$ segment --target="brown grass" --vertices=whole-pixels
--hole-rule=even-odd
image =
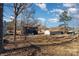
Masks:
[[[45,45],[45,46],[40,46],[41,49],[41,52],[39,52],[38,54],[40,53],[40,55],[46,56],[46,55],[49,55],[49,56],[77,56],[78,55],[79,56],[79,37],[78,36],[69,36],[69,35],[54,35],[54,36],[34,36],[35,37],[29,38],[28,36],[26,40],[20,39],[17,40],[17,42],[22,43],[24,42],[24,43],[43,43],[44,44],[44,43],[49,43],[49,42],[52,43],[52,45]],[[53,45],[53,43],[63,43],[58,45]],[[71,42],[70,40],[72,40]],[[26,54],[24,53],[24,54]],[[24,38],[24,37],[23,37]],[[67,42],[66,41],[67,41]],[[66,43],[65,42],[66,42]]]

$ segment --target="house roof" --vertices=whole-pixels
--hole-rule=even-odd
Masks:
[[[65,27],[55,27],[53,28],[49,28],[49,31],[65,31]]]

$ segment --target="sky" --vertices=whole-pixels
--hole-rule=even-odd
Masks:
[[[69,14],[72,18],[71,21],[68,22],[68,25],[72,27],[77,27],[79,24],[78,25],[79,21],[79,4],[77,3],[33,3],[31,7],[31,9],[34,9],[35,11],[34,17],[37,18],[37,19],[42,21],[42,24],[46,25],[48,27],[54,27],[58,26],[64,22],[59,22],[59,15],[64,11],[62,10],[67,10],[68,12],[68,16]],[[11,21],[11,19],[13,15],[12,11],[13,11],[12,7],[10,7],[8,8],[5,3],[4,5],[4,16],[5,14],[4,19],[4,20],[9,21]],[[11,6],[13,5],[11,4],[10,4]],[[5,16],[6,16],[7,17],[5,17]]]

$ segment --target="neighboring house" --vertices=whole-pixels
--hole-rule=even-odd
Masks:
[[[23,27],[23,34],[26,35],[37,35],[38,33],[38,27],[33,27],[29,25],[28,27],[27,25]]]
[[[8,29],[7,32],[7,34],[13,35],[14,34],[14,30],[12,30]]]
[[[12,35],[14,34],[14,29],[10,30],[12,29],[8,29],[7,32],[7,34]],[[21,35],[21,30],[16,30],[16,34],[18,35]]]
[[[61,34],[65,34],[66,28],[63,26],[59,27],[57,27],[49,28],[51,36],[52,35]],[[71,27],[68,27],[67,34],[74,34],[74,32],[73,32]]]
[[[63,27],[52,27],[54,28],[49,28],[50,34],[53,35],[60,34],[64,34],[65,30],[65,28]]]
[[[61,34],[65,34],[61,31],[55,31],[50,33],[52,35]]]

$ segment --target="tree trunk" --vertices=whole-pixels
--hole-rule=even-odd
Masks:
[[[68,31],[67,23],[68,22],[64,21],[65,31],[66,35]]]
[[[16,46],[16,27],[17,29],[16,25],[17,21],[17,16],[15,14],[14,21],[15,26],[14,31],[14,42]]]
[[[0,3],[0,51],[3,51],[3,5],[4,4]]]

